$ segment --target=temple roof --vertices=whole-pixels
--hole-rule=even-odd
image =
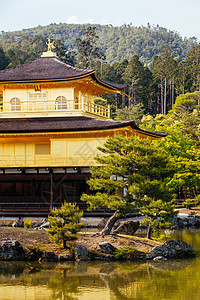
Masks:
[[[144,135],[151,136],[159,138],[160,137],[164,137],[168,134],[165,133],[145,131],[141,129],[136,125],[134,121],[115,121],[110,119],[108,120],[91,118],[82,116],[78,117],[62,117],[40,118],[32,118],[0,119],[0,134],[7,133],[19,133],[42,132],[64,132],[81,131],[85,131],[100,130],[100,131],[108,129],[115,129],[119,128],[130,127],[134,129]]]
[[[65,81],[77,79],[86,77],[91,76],[93,80],[102,85],[108,88],[115,89],[123,89],[126,85],[117,84],[102,80],[97,77],[95,70],[80,69],[69,65],[63,62],[57,57],[40,57],[40,58],[29,63],[24,64],[14,68],[10,68],[0,71],[0,83],[13,82],[34,82],[39,81],[37,82],[46,81],[61,81],[65,80]]]

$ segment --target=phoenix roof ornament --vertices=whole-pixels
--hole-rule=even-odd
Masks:
[[[48,47],[48,51],[44,52],[43,53],[41,56],[42,57],[57,57],[56,53],[53,52],[54,47],[55,49],[54,42],[53,40],[51,43],[51,39],[48,39],[48,43],[47,41],[46,44]]]
[[[54,44],[54,40],[52,43],[50,39],[48,39],[48,43],[46,43],[48,47],[48,51],[51,52],[53,52],[51,51],[55,48]]]

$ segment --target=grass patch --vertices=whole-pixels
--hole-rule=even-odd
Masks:
[[[42,254],[44,250],[45,249],[43,249],[39,246],[27,246],[26,249],[26,259],[30,261],[35,261],[39,260],[42,256]]]
[[[117,250],[114,254],[114,257],[119,260],[130,260],[134,258],[136,256],[140,254],[144,254],[145,253],[141,251],[136,249],[135,247],[129,246],[123,246],[118,249]]]

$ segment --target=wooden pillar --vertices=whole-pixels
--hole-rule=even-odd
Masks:
[[[25,192],[24,181],[22,184],[22,192],[23,198],[25,196]]]
[[[35,198],[36,188],[35,183],[35,179],[32,179],[32,192],[33,196],[32,194],[33,198],[33,204],[35,202]]]
[[[60,203],[62,203],[62,185],[60,181],[59,188],[59,193]]]
[[[54,174],[50,173],[50,210],[52,208],[53,200],[53,175]]]
[[[123,111],[125,107],[125,96],[126,95],[122,94],[122,107]]]

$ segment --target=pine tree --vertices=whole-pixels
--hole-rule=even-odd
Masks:
[[[106,207],[115,211],[113,215],[108,221],[101,233],[102,235],[109,234],[116,221],[120,218],[135,211],[135,208],[140,208],[141,201],[148,197],[154,200],[161,200],[165,202],[171,201],[172,195],[166,185],[169,176],[172,176],[173,168],[170,164],[170,158],[168,154],[164,154],[161,150],[160,147],[153,142],[145,139],[143,140],[136,136],[125,137],[118,136],[110,138],[105,142],[104,147],[100,147],[99,150],[106,155],[97,156],[96,160],[99,166],[91,169],[92,176],[88,182],[91,190],[96,192],[90,195],[83,194],[81,199],[89,204],[91,209]]]
[[[50,223],[50,228],[47,232],[49,236],[54,242],[58,244],[63,243],[63,247],[66,248],[66,242],[72,240],[74,240],[78,238],[77,234],[78,230],[82,224],[79,221],[84,212],[80,212],[78,207],[74,204],[65,202],[61,207],[60,209],[54,208],[51,210],[51,214],[49,215],[48,219]]]
[[[168,222],[170,224],[169,220],[176,216],[178,212],[175,211],[175,204],[173,201],[169,201],[155,200],[151,198],[145,197],[141,203],[142,209],[141,207],[141,212],[145,217],[144,222],[149,225],[148,226],[147,234],[147,238],[151,238],[152,229],[156,229],[154,228],[160,229],[161,225],[164,228]]]
[[[141,119],[144,113],[144,108],[142,104],[140,103],[139,103],[135,105],[131,105],[127,107],[126,107],[123,109],[117,109],[115,115],[115,120],[133,120],[138,126],[139,124]]]

